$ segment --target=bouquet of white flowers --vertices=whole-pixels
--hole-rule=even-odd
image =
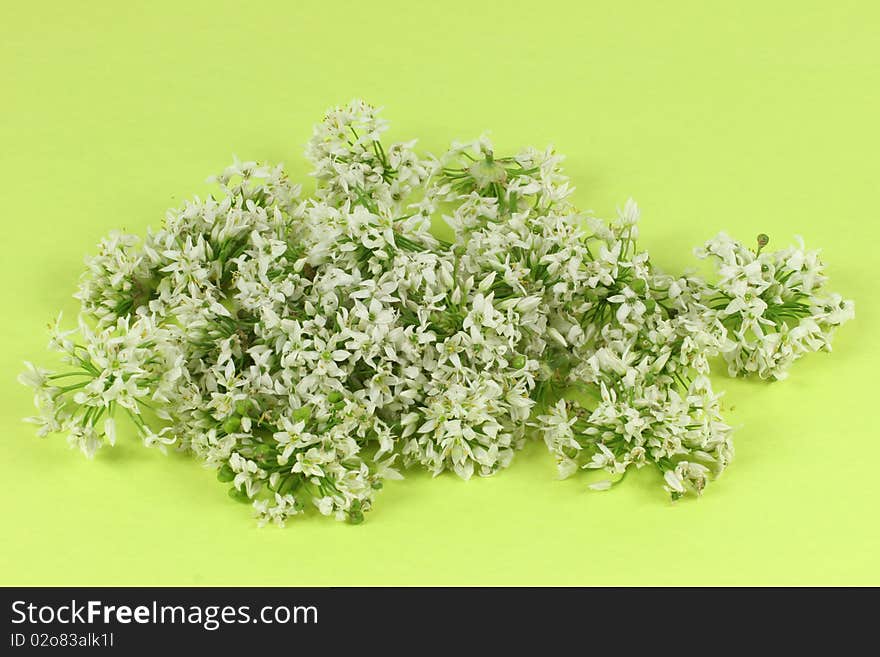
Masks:
[[[732,374],[782,379],[793,361],[808,351],[830,349],[833,329],[854,316],[854,303],[823,291],[825,279],[818,253],[799,246],[768,253],[763,234],[753,250],[721,233],[696,253],[717,263],[717,281],[662,273],[637,244],[639,210],[631,200],[610,223],[582,214],[568,200],[572,191],[552,148],[499,158],[487,138],[455,145],[440,158],[417,155],[414,142],[382,144],[386,124],[372,106],[359,101],[331,110],[316,128],[306,151],[318,184],[308,199],[279,167],[237,161],[215,179],[222,193],[169,212],[160,230],[143,238],[113,233],[88,262],[77,295],[82,307],[77,330],[53,326],[50,347],[61,352],[68,368],[56,373],[29,365],[21,380],[35,389],[39,433],[61,432],[88,456],[116,440],[116,419],[129,418],[147,446],[190,451],[228,485],[232,498],[252,504],[261,523],[283,521],[313,505],[323,514],[360,523],[385,478],[400,478],[398,467],[423,466],[436,475],[448,469],[465,479],[506,468],[528,437],[542,436],[564,477],[584,468],[604,469],[610,477],[592,488],[607,488],[631,467],[656,466],[673,498],[703,489],[733,458],[731,432],[709,379],[710,359],[720,353]],[[432,219],[440,216],[454,231],[454,243],[431,234]]]

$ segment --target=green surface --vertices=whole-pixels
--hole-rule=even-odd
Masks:
[[[0,584],[880,584],[876,407],[878,308],[874,268],[880,231],[873,203],[880,170],[878,4],[867,2],[424,3],[234,2],[69,3],[41,2],[6,4],[0,24],[0,177],[3,181],[3,253],[2,393]],[[302,147],[325,108],[357,96],[385,106],[394,138],[421,137],[422,148],[438,151],[452,138],[468,138],[490,128],[500,151],[552,142],[565,154],[580,205],[606,217],[631,194],[643,208],[642,244],[668,269],[686,266],[692,247],[722,228],[748,241],[763,230],[778,247],[796,233],[824,249],[834,289],[857,300],[857,320],[840,331],[834,353],[809,356],[780,384],[734,381],[717,374],[736,433],[737,459],[701,499],[669,504],[656,472],[642,471],[608,493],[587,492],[583,478],[556,482],[553,464],[541,445],[532,444],[498,477],[469,481],[415,474],[386,486],[364,525],[355,527],[314,516],[261,531],[208,472],[182,456],[163,457],[128,440],[88,462],[58,435],[40,441],[19,418],[31,412],[29,392],[14,381],[24,359],[46,362],[44,326],[62,307],[71,319],[76,307],[71,295],[84,257],[103,234],[116,227],[138,232],[159,224],[165,208],[209,188],[201,182],[232,158],[284,160],[296,178],[306,176]]]

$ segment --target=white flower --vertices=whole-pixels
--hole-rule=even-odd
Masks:
[[[668,470],[664,472],[664,478],[667,490],[673,493],[678,493],[680,494],[686,492],[683,482],[677,472],[673,470]]]
[[[111,446],[114,446],[116,442],[116,428],[115,419],[112,417],[107,417],[104,422],[104,434],[107,440]]]
[[[723,351],[731,376],[756,374],[762,378],[784,379],[791,364],[805,353],[830,348],[835,328],[854,316],[854,305],[837,295],[824,293],[823,286],[826,279],[817,251],[806,251],[800,239],[798,247],[791,247],[774,252],[753,252],[723,233],[696,250],[699,257],[713,257],[719,276],[707,313],[716,313],[730,339]]]
[[[827,280],[819,254],[798,244],[770,253],[765,235],[750,249],[722,232],[696,251],[716,264],[715,280],[664,274],[638,245],[640,209],[631,198],[609,223],[581,213],[571,202],[572,185],[561,170],[562,156],[551,147],[502,154],[487,137],[455,144],[439,157],[418,155],[415,140],[386,143],[387,124],[377,108],[358,100],[329,110],[305,149],[317,184],[307,198],[280,166],[238,160],[210,181],[219,188],[168,212],[161,228],[142,237],[112,232],[88,261],[76,295],[82,307],[75,329],[62,328],[60,316],[50,327],[50,348],[60,352],[64,365],[57,373],[28,364],[18,379],[33,390],[38,436],[63,431],[71,444],[91,458],[103,444],[115,445],[119,422],[132,422],[146,446],[189,452],[215,471],[234,499],[252,504],[258,524],[279,524],[306,511],[359,523],[387,479],[400,479],[403,467],[423,467],[434,475],[489,476],[508,466],[529,438],[542,437],[562,477],[597,468],[609,475],[589,488],[604,491],[633,468],[657,467],[671,496],[699,492],[731,462],[734,444],[708,377],[712,356],[723,354],[731,374],[783,379],[794,361],[808,352],[831,349],[834,332],[854,316],[854,303],[826,290]],[[430,233],[442,219],[452,231],[448,242]]]
[[[25,360],[26,371],[19,374],[17,380],[22,384],[37,390],[44,388],[48,382],[48,377],[51,373],[51,371],[40,368]]]

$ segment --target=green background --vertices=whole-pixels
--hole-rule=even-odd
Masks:
[[[878,312],[876,279],[878,224],[873,202],[880,172],[878,6],[875,2],[374,2],[7,3],[0,27],[0,178],[3,182],[2,221],[2,392],[0,584],[16,584],[880,584],[876,407]],[[834,353],[806,357],[782,384],[732,381],[719,371],[714,385],[727,391],[728,419],[737,427],[735,464],[699,499],[668,503],[656,473],[643,470],[609,493],[589,492],[582,477],[560,482],[542,445],[532,444],[499,476],[467,482],[415,473],[386,487],[364,525],[355,527],[311,515],[280,529],[257,530],[246,508],[233,503],[212,475],[187,458],[145,450],[132,439],[88,462],[56,435],[40,441],[20,418],[31,413],[29,392],[14,381],[24,359],[47,363],[45,324],[62,308],[71,320],[77,307],[71,297],[84,257],[111,228],[140,232],[159,223],[166,208],[210,189],[201,181],[230,163],[232,157],[286,162],[294,177],[306,178],[302,147],[326,108],[358,96],[385,107],[394,138],[419,137],[426,151],[491,130],[499,152],[552,142],[565,154],[580,205],[606,217],[633,195],[643,208],[642,242],[660,265],[675,270],[691,263],[691,248],[723,228],[747,241],[763,230],[778,248],[798,233],[823,250],[835,290],[857,300],[857,320],[840,331]]]

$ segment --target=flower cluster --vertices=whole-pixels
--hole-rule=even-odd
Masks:
[[[761,252],[770,240],[766,235],[758,235],[758,248],[753,251],[722,233],[695,251],[698,258],[712,258],[720,280],[713,286],[709,304],[712,313],[726,328],[731,337],[723,351],[731,376],[756,373],[762,378],[784,379],[791,363],[805,353],[823,349],[830,350],[835,328],[854,317],[854,304],[835,293],[827,293],[823,289],[827,280],[818,251],[806,251],[800,238],[797,246],[774,252]]]
[[[752,251],[722,234],[697,252],[718,262],[718,282],[666,274],[638,246],[639,208],[630,200],[610,223],[581,213],[570,203],[571,188],[553,148],[498,157],[489,139],[455,144],[440,157],[418,155],[413,142],[382,143],[387,126],[374,107],[359,101],[329,111],[306,147],[318,184],[309,197],[278,167],[238,161],[212,180],[220,192],[169,212],[161,228],[143,238],[113,233],[89,261],[77,294],[82,309],[77,330],[52,329],[51,347],[62,352],[67,368],[56,373],[32,366],[20,379],[35,389],[39,433],[62,432],[87,455],[116,440],[116,417],[128,416],[146,445],[188,451],[217,473],[232,498],[252,505],[260,522],[282,523],[312,506],[325,515],[360,523],[385,479],[398,478],[404,466],[486,477],[507,466],[529,437],[542,437],[564,476],[582,469],[604,469],[610,478],[591,486],[606,489],[632,466],[655,465],[673,498],[703,489],[733,458],[732,436],[708,377],[711,357],[722,353],[733,375],[783,376],[795,357],[830,345],[832,330],[853,315],[853,303],[821,291],[826,279],[816,253],[797,248],[771,253]],[[452,243],[434,237],[431,223],[441,219],[454,231]]]

